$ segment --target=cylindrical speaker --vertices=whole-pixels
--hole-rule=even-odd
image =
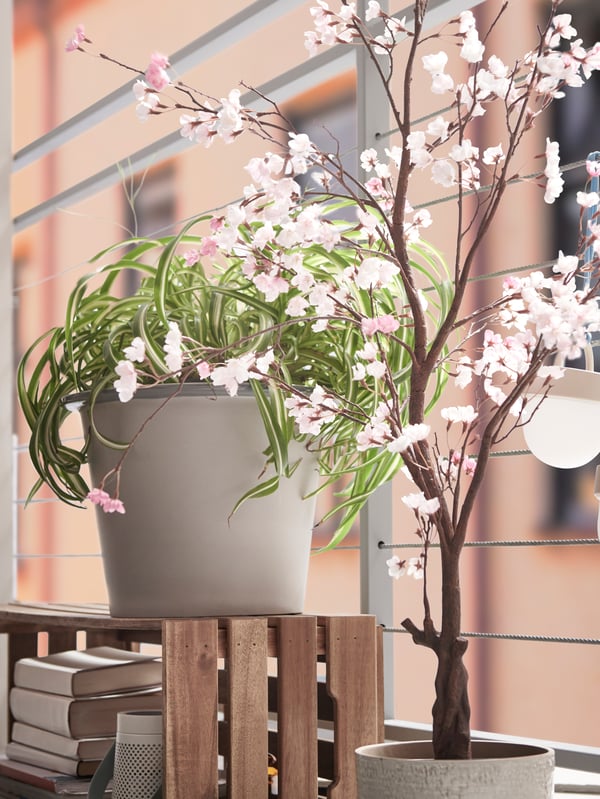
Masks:
[[[158,711],[141,711],[119,712],[117,718],[117,725],[113,787],[113,799],[152,799],[162,782],[162,713]]]

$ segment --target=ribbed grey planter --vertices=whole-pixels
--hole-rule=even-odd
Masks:
[[[267,439],[253,394],[247,392],[232,398],[198,384],[190,384],[164,406],[148,424],[124,461],[119,492],[126,508],[125,515],[96,511],[111,615],[122,617],[168,617],[299,613],[303,608],[316,500],[302,498],[316,488],[318,476],[315,458],[305,457],[291,479],[283,479],[279,490],[270,496],[248,500],[230,520],[230,514],[241,496],[269,473],[263,474]],[[114,440],[126,442],[177,387],[172,385],[139,391],[129,403],[120,403],[112,391],[95,404],[94,421],[99,431]],[[92,438],[89,455],[92,483],[96,487],[122,454]],[[87,405],[80,408],[85,426],[89,424]]]
[[[501,742],[473,742],[473,760],[433,760],[431,742],[407,742],[363,746],[356,751],[356,761],[359,799],[552,799],[553,788],[554,752],[545,748]]]

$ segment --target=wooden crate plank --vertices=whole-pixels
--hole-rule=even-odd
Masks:
[[[228,695],[225,709],[229,739],[229,755],[227,763],[228,799],[261,799],[267,796],[268,725],[267,701],[267,620],[263,618],[228,619],[227,628],[228,635],[226,661],[228,673]]]
[[[384,698],[384,665],[383,642],[383,627],[377,624],[376,629],[377,653],[377,727],[378,731],[377,736],[377,742],[383,742],[385,738]]]
[[[361,745],[378,742],[379,738],[378,687],[378,652],[376,626],[374,616],[330,617],[327,621],[327,685],[334,702],[335,729],[334,750],[335,779],[328,792],[329,799],[356,799],[357,794],[354,750]]]
[[[35,657],[38,653],[38,635],[36,631],[29,633],[9,633],[8,638],[7,671],[8,677],[8,691],[14,684],[14,666],[17,660],[26,657]],[[7,723],[7,732],[9,735],[14,718],[8,709],[6,721],[2,720],[2,724]]]
[[[73,630],[53,630],[48,633],[48,654],[52,654],[77,648],[77,632]]]
[[[163,625],[163,674],[164,710],[163,730],[165,771],[163,783],[165,799],[218,799],[217,758],[218,754],[217,723],[218,623],[216,619],[188,619],[182,620],[164,620]]]
[[[279,628],[278,693],[278,777],[279,793],[282,799],[303,799],[316,796],[318,780],[317,747],[317,688],[316,659],[317,651],[316,628],[316,617],[291,617],[280,619]]]
[[[86,633],[86,648],[102,646],[109,646],[124,649],[131,649],[136,645],[129,644],[122,639],[119,630],[88,630]],[[139,650],[139,645],[136,646]]]

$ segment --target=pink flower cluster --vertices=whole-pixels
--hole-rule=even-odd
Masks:
[[[85,30],[83,24],[77,25],[73,34],[71,38],[66,41],[65,46],[65,50],[68,52],[73,52],[77,50],[81,49],[81,44],[89,41],[85,35]]]
[[[400,559],[396,555],[386,561],[389,576],[398,579],[404,575],[413,577],[416,579],[423,579],[424,575],[424,565],[423,556],[413,557],[405,559]]]
[[[105,491],[99,488],[92,488],[86,498],[99,507],[105,512],[110,513],[116,512],[121,514],[125,514],[125,508],[123,502],[117,498],[113,498]]]
[[[324,424],[334,419],[336,411],[340,406],[334,397],[326,392],[321,386],[316,386],[308,397],[296,395],[285,400],[285,405],[290,416],[295,419],[300,434],[319,435]]]

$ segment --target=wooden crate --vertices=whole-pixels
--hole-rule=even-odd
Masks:
[[[76,609],[63,606],[0,606],[0,631],[9,633],[9,665],[19,658],[37,653],[37,633],[47,632],[49,652],[74,647],[77,631],[86,631],[88,647],[102,643],[134,648],[138,643],[163,643],[164,731],[164,794],[167,799],[216,799],[218,792],[217,754],[225,756],[227,795],[231,799],[259,799],[268,795],[267,762],[269,752],[277,757],[279,796],[283,799],[310,799],[317,796],[317,776],[331,780],[325,794],[333,799],[354,799],[356,795],[354,751],[360,745],[383,740],[381,633],[372,616],[295,616],[182,619],[114,619],[96,609]],[[331,718],[331,731],[319,742],[319,729]],[[317,671],[324,671],[320,682]]]

